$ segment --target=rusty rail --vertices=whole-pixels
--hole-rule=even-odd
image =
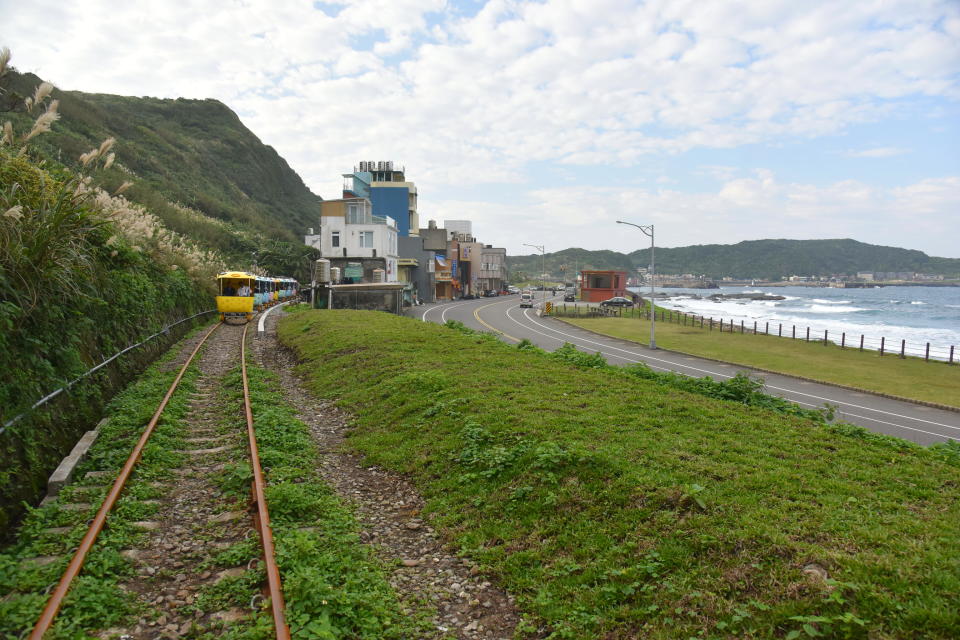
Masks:
[[[87,555],[103,528],[107,517],[118,499],[169,401],[194,358],[209,337],[223,322],[210,329],[198,344],[182,367],[141,436],[92,522],[89,529],[44,609],[30,636],[30,640],[41,640],[51,627],[74,580],[81,570]],[[265,484],[255,434],[246,365],[246,336],[249,324],[244,327],[241,342],[241,366],[245,416],[254,478],[252,484],[252,500],[256,509],[254,519],[262,544],[267,577],[267,593],[270,600],[277,640],[290,640],[291,636],[285,619],[284,604],[280,575],[274,556],[274,546],[264,488]]]
[[[74,579],[79,573],[89,552],[103,528],[108,514],[112,509],[139,459],[146,444],[153,432],[162,413],[194,358],[207,339],[222,323],[218,323],[206,333],[182,367],[127,460],[109,493],[102,504],[67,568],[47,603],[30,636],[30,640],[42,640],[44,635],[50,628]]]
[[[245,325],[241,341],[241,366],[245,412],[253,473],[252,496],[256,509],[255,519],[263,548],[269,595],[277,640],[290,640],[291,636],[285,619],[284,602],[281,581],[274,555],[274,547],[268,509],[264,492],[264,482],[255,433],[253,417],[250,402],[245,353],[245,344],[248,325]]]

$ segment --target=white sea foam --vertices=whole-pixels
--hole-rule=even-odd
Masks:
[[[685,312],[714,318],[715,327],[722,317],[725,328],[732,322],[736,327],[742,322],[750,330],[756,321],[758,331],[763,332],[769,323],[770,333],[776,335],[781,322],[784,336],[790,337],[795,324],[797,339],[803,339],[809,326],[811,339],[823,339],[824,331],[829,331],[829,340],[838,340],[845,331],[847,345],[859,345],[860,335],[864,335],[864,348],[879,349],[881,338],[886,338],[886,350],[899,352],[901,340],[906,339],[907,353],[923,357],[926,342],[931,344],[931,358],[946,359],[951,344],[960,347],[960,316],[956,315],[960,305],[956,290],[932,290],[913,289],[901,291],[892,287],[889,292],[870,289],[842,293],[843,300],[812,298],[827,292],[813,290],[797,295],[785,295],[786,291],[777,288],[769,291],[786,297],[782,301],[753,300],[726,300],[714,301],[708,298],[658,301],[661,306],[676,308],[682,306]],[[725,288],[721,293],[742,293],[745,289]],[[927,306],[902,307],[912,302],[925,302]],[[889,294],[901,296],[899,300],[888,299]]]
[[[811,313],[852,313],[864,311],[869,311],[867,309],[851,306],[834,306],[813,304],[808,309],[804,310]]]
[[[913,305],[921,305],[928,304],[922,301],[911,301],[910,304]]]

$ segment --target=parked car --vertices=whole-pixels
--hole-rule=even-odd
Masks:
[[[576,298],[574,294],[572,293],[566,293],[563,298],[564,302],[575,302]]]
[[[522,293],[520,300],[520,308],[526,307],[533,308],[533,294],[529,293]]]
[[[633,304],[632,300],[624,297],[614,297],[607,300],[602,301],[600,304],[601,307],[625,307],[632,308]]]
[[[489,290],[485,290],[483,294],[484,297],[495,297],[500,295],[499,291],[491,289]]]
[[[476,299],[477,296],[476,296],[472,294],[466,294],[461,296],[461,300],[471,300]]]

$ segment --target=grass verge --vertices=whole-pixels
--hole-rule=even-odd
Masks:
[[[657,321],[656,344],[662,348],[723,361],[911,399],[960,407],[960,367],[911,357],[902,359],[895,355],[879,356],[878,352],[843,349],[832,343],[786,339],[773,336],[721,332]],[[636,317],[583,318],[559,317],[563,321],[594,332],[643,344],[649,344],[650,322]]]
[[[323,462],[306,425],[295,417],[295,410],[286,403],[274,374],[248,363],[249,387],[261,462],[268,485],[266,493],[291,632],[294,638],[325,640],[332,638],[381,639],[421,637],[431,634],[429,611],[417,602],[402,602],[387,581],[387,569],[359,539],[359,526],[350,507],[343,503],[317,472]],[[216,603],[218,607],[245,606],[260,592],[260,581],[239,579],[220,583],[202,595],[199,605]],[[274,637],[269,609],[261,609],[252,619],[230,625],[220,637],[235,640],[267,639]],[[242,566],[262,555],[255,536],[223,552],[212,565],[221,567]],[[239,496],[248,496],[252,472],[248,463],[240,462],[228,466],[220,479],[222,488]],[[232,423],[243,417],[236,409],[243,406],[239,367],[224,379],[224,406],[232,407]]]
[[[847,427],[682,391],[615,369],[567,362],[535,349],[510,347],[492,338],[378,313],[347,311],[310,311],[283,318],[278,329],[282,340],[296,350],[313,393],[336,400],[357,417],[348,442],[370,462],[410,474],[426,498],[435,525],[515,594],[529,619],[520,633],[536,634],[541,624],[556,638],[824,637],[951,638],[960,631],[960,504],[960,467],[956,447],[929,449]]]

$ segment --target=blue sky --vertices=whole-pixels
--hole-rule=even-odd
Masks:
[[[844,3],[790,0],[629,2],[618,0],[515,1],[377,0],[306,2],[171,0],[160,14],[146,1],[1,2],[0,44],[13,49],[13,64],[67,89],[120,94],[219,99],[236,111],[251,130],[285,157],[313,191],[326,198],[339,197],[341,175],[362,159],[395,160],[418,186],[421,220],[471,219],[479,240],[526,254],[524,243],[545,244],[549,252],[569,247],[630,251],[643,241],[614,224],[617,219],[656,224],[658,246],[735,242],[754,239],[850,237],[867,242],[922,250],[932,255],[960,258],[960,5],[954,0],[899,0]]]

